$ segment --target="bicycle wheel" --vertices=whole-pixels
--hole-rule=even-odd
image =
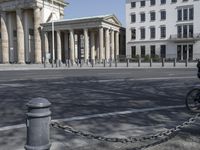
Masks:
[[[190,91],[188,93],[186,97],[186,106],[190,111],[195,112],[200,112],[200,89],[196,88],[194,89],[193,89]]]

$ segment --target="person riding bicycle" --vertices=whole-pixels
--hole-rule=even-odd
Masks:
[[[198,71],[197,75],[200,80],[200,60],[198,59],[197,65]]]

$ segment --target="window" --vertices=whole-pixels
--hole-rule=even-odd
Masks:
[[[176,3],[178,1],[176,0],[171,0],[171,3]]]
[[[145,39],[145,28],[141,28],[140,30],[141,34],[141,39]]]
[[[166,20],[166,11],[165,10],[161,10],[160,12],[161,16],[161,20]]]
[[[161,4],[166,4],[166,0],[161,0]]]
[[[144,22],[145,20],[145,13],[141,13],[140,15],[141,19],[141,22]]]
[[[150,0],[150,5],[152,6],[156,4],[156,0]]]
[[[144,7],[145,6],[145,2],[147,1],[141,1],[140,3],[141,7]]]
[[[183,20],[188,20],[188,9],[183,9]]]
[[[160,54],[161,58],[166,58],[166,45],[161,45],[160,48]]]
[[[177,12],[177,20],[180,21],[185,20],[183,21],[192,20],[194,19],[194,8],[181,8],[183,9],[178,9]]]
[[[178,9],[180,10],[177,10],[177,20],[180,21],[182,20],[182,9]]]
[[[189,60],[193,60],[193,45],[189,45],[189,49],[188,47],[189,51]]]
[[[165,38],[166,36],[166,27],[165,26],[161,26],[160,28],[161,32],[161,38]]]
[[[132,53],[131,52],[132,58],[136,57],[136,46],[132,46],[131,49],[131,51]]]
[[[181,45],[177,45],[177,60],[181,60],[181,56],[182,58],[181,54],[182,46]]]
[[[185,25],[181,25],[177,26],[177,37],[180,38],[192,38],[193,36],[194,29],[193,28],[193,24],[187,25],[189,24],[183,24]]]
[[[155,38],[155,27],[150,27],[150,38],[153,39]]]
[[[144,58],[145,56],[145,46],[141,46],[141,57]]]
[[[136,21],[136,15],[135,14],[131,14],[131,23],[137,22]]]
[[[194,10],[195,9],[191,8],[189,10],[189,20],[193,20],[194,18]]]
[[[183,38],[187,38],[187,25],[183,25]]]
[[[136,39],[136,29],[131,29],[131,39],[134,40]]]
[[[189,37],[193,37],[193,25],[189,25]]]
[[[155,51],[156,49],[155,45],[151,45],[150,48],[151,54],[151,58],[155,57],[155,53],[156,55]]]
[[[156,19],[156,13],[154,12],[150,12],[150,19],[151,21],[155,21]]]
[[[182,26],[177,26],[177,37],[180,38],[182,37]]]
[[[131,2],[131,8],[135,8],[136,6],[136,2]]]

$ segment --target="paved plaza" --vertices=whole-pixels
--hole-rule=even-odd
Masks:
[[[26,137],[25,122],[26,104],[31,98],[40,97],[47,98],[52,104],[51,110],[53,120],[59,120],[68,125],[72,126],[76,129],[89,133],[110,137],[121,137],[140,136],[152,134],[177,126],[187,120],[194,115],[189,112],[185,107],[185,98],[186,94],[190,89],[200,86],[199,81],[196,76],[197,69],[191,68],[174,68],[130,69],[102,69],[88,69],[41,69],[8,71],[4,70],[0,71],[0,116],[1,120],[0,125],[0,150],[22,150],[25,144]],[[51,128],[51,138],[52,146],[51,150],[107,150],[113,149],[130,150],[140,149],[140,147],[156,141],[151,141],[133,144],[120,144],[101,142],[94,140],[90,140],[73,135],[69,133],[65,133],[61,130]],[[195,150],[199,149],[200,138],[199,120],[196,123],[186,128],[165,142],[154,147],[146,148],[149,150],[187,150],[191,149]]]

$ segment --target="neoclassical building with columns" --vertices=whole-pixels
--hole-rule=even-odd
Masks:
[[[70,19],[71,20],[64,19],[64,8],[69,4],[63,0],[0,0],[0,63],[40,63],[45,62],[60,61],[64,62],[69,58],[73,63],[79,59],[82,59],[86,61],[97,60],[100,62],[103,60],[115,60],[119,55],[119,45],[121,24],[115,15],[109,15]]]
[[[96,60],[100,61],[105,60],[107,61],[116,59],[119,54],[119,33],[121,25],[117,18],[113,15],[106,15],[102,16],[98,16],[82,18],[54,21],[54,28],[56,36],[55,37],[55,59],[64,61],[65,59],[69,59],[73,62],[82,59],[86,61]],[[52,23],[43,23],[42,26],[42,33],[44,34],[45,48],[45,53],[52,53]]]

